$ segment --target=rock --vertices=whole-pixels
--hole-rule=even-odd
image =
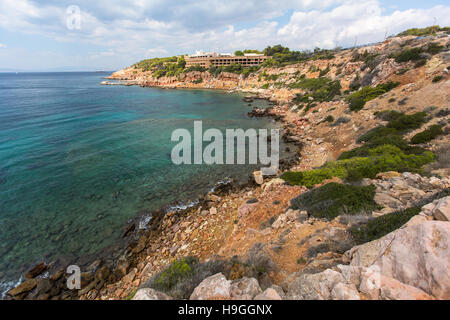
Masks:
[[[261,171],[255,171],[253,174],[255,182],[259,185],[262,185],[264,182],[264,178]]]
[[[114,271],[118,278],[121,278],[127,274],[129,266],[129,261],[128,263],[127,259],[123,256],[118,260],[117,265]]]
[[[36,265],[30,270],[28,272],[25,276],[26,279],[31,279],[36,277],[41,274],[47,269],[47,265],[43,262],[40,263]]]
[[[210,208],[209,212],[212,216],[213,215],[217,214],[217,208],[216,207],[211,207],[213,208]]]
[[[30,279],[23,282],[18,286],[12,289],[7,292],[7,295],[14,297],[15,297],[21,294],[30,292],[32,290],[37,286],[37,280],[35,279]]]
[[[151,288],[144,288],[138,290],[132,300],[171,300],[173,299],[164,293],[155,290]]]
[[[299,210],[287,209],[289,210],[285,213],[287,220],[292,222],[297,220],[298,219],[300,215],[300,211]]]
[[[355,285],[350,284],[350,285],[342,283],[337,283],[333,288],[331,292],[331,299],[336,300],[359,300],[361,299],[359,294],[355,286]]]
[[[374,197],[374,200],[378,205],[385,206],[396,209],[400,209],[403,207],[403,203],[397,199],[393,198],[393,197],[386,193],[376,193]]]
[[[433,216],[436,220],[445,221],[450,221],[450,196],[447,196],[447,197],[440,199],[437,203],[435,207],[432,212],[433,212]]]
[[[351,265],[364,267],[375,266],[380,269],[381,275],[393,278],[407,285],[415,287],[439,299],[450,299],[450,275],[448,271],[450,266],[450,224],[442,221],[428,221],[421,224],[414,225],[396,230],[379,239],[351,249],[345,254],[351,261]]]
[[[90,265],[88,267],[86,270],[91,272],[95,272],[99,267],[102,263],[102,261],[103,260],[99,259],[95,261]]]
[[[49,292],[52,288],[53,284],[50,280],[46,279],[35,279],[37,280],[37,284],[36,289],[39,294],[44,294]]]
[[[221,272],[217,274],[209,277],[203,280],[194,290],[190,297],[190,300],[205,300],[213,298],[219,296],[223,297],[230,298],[231,290],[231,281],[227,280]]]
[[[133,268],[129,273],[122,278],[122,281],[127,284],[130,284],[134,280],[136,276],[137,270],[136,268]]]
[[[232,281],[231,286],[231,296],[237,300],[252,300],[254,297],[262,292],[258,282],[255,278],[250,278],[244,277],[244,278]]]
[[[402,283],[392,278],[383,276],[381,278],[380,298],[386,300],[434,300],[434,297],[427,294],[423,291],[419,289]]]
[[[256,296],[255,296],[254,300],[282,300],[282,299],[276,290],[272,288],[267,288],[264,292]]]
[[[110,267],[104,266],[102,267],[96,271],[95,275],[95,279],[98,281],[106,281],[109,276],[110,276],[111,272],[109,268]]]
[[[329,232],[329,236],[330,240],[335,241],[341,241],[345,240],[348,236],[347,237],[347,232],[345,228],[332,227]]]
[[[340,273],[330,269],[328,269],[320,273],[314,274],[303,274],[296,278],[289,284],[287,292],[287,298],[291,300],[328,300],[331,296],[331,291],[337,283],[346,281]]]

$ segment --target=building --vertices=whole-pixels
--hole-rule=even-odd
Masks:
[[[232,64],[239,64],[244,67],[257,66],[261,64],[266,60],[270,58],[261,54],[250,53],[243,56],[235,56],[229,53],[221,53],[209,52],[197,51],[196,53],[185,57],[186,67],[197,65],[207,68],[214,66],[218,67],[223,66],[228,66]]]

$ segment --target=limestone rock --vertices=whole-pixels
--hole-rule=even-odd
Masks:
[[[241,279],[235,280],[231,283],[231,296],[238,300],[252,300],[254,297],[262,292],[258,282],[255,278],[249,278],[245,277]]]
[[[151,288],[144,288],[138,290],[132,300],[171,300],[173,299],[164,293],[155,290]]]
[[[423,291],[419,289],[402,283],[392,278],[383,276],[381,278],[380,298],[386,300],[433,300],[434,298]]]
[[[333,288],[331,292],[331,299],[336,300],[359,300],[361,299],[359,294],[355,286],[356,285],[350,285],[342,283],[337,283]]]
[[[328,300],[331,296],[331,291],[337,283],[346,281],[340,273],[330,269],[328,269],[320,273],[314,274],[304,274],[299,276],[290,283],[288,287],[287,298],[293,300]]]
[[[449,196],[439,200],[433,210],[433,217],[437,220],[446,221],[450,221],[450,196]]]
[[[421,224],[399,229],[379,239],[351,249],[346,254],[351,260],[351,266],[377,266],[383,276],[391,277],[407,285],[415,287],[439,299],[450,299],[450,223],[441,221],[428,221]]]
[[[219,296],[221,297],[230,298],[231,290],[231,281],[227,280],[221,272],[217,274],[209,277],[203,280],[194,290],[190,297],[190,300],[205,300]]]
[[[272,288],[267,288],[265,291],[255,297],[254,300],[282,300],[282,299],[276,290]]]

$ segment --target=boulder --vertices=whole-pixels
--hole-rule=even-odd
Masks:
[[[417,224],[396,230],[379,239],[351,249],[346,254],[351,261],[351,266],[361,266],[365,267],[376,266],[380,269],[381,275],[393,278],[407,285],[415,287],[439,299],[450,299],[450,250],[450,223],[441,221],[428,221],[421,224]]]
[[[337,283],[333,288],[331,292],[331,299],[336,300],[359,300],[361,299],[359,294],[355,286],[356,285],[351,284]]]
[[[265,291],[255,297],[254,300],[282,300],[282,299],[276,290],[272,288],[267,288]]]
[[[129,273],[122,278],[122,281],[127,284],[132,283],[135,278],[137,273],[137,269],[135,268],[133,268]]]
[[[244,278],[232,281],[231,286],[231,296],[237,300],[252,300],[254,297],[262,292],[258,282],[255,278],[250,278],[244,277]]]
[[[126,257],[123,256],[118,260],[117,265],[114,271],[118,278],[121,278],[127,274],[129,266],[129,262],[127,261]]]
[[[31,279],[36,277],[41,274],[47,269],[47,265],[43,262],[40,263],[36,265],[26,273],[25,278],[27,279]]]
[[[328,269],[320,273],[314,274],[303,274],[296,278],[289,284],[287,292],[287,298],[291,300],[327,300],[331,298],[331,291],[337,283],[345,282],[344,277],[340,273],[330,269]]]
[[[404,284],[399,281],[389,277],[381,276],[380,298],[384,300],[433,300],[434,298],[423,291],[415,287]]]
[[[231,281],[227,280],[222,273],[218,273],[203,280],[194,290],[190,297],[190,300],[207,300],[219,296],[225,298],[230,298],[231,294]]]
[[[138,290],[132,300],[171,300],[173,299],[164,293],[155,290],[151,288],[144,288]]]
[[[435,207],[432,212],[433,212],[433,216],[436,220],[445,221],[450,221],[450,195],[446,197],[441,199],[437,202]]]
[[[7,294],[10,296],[15,297],[21,294],[29,292],[34,289],[37,285],[37,280],[35,279],[30,279],[23,282],[18,286],[8,291]]]

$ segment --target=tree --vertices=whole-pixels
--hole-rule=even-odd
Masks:
[[[178,67],[179,67],[183,69],[184,69],[186,65],[186,60],[185,62],[184,56],[180,56],[178,59],[178,63],[177,61]]]
[[[243,52],[239,50],[237,51],[235,51],[235,56],[244,56],[244,52]]]

